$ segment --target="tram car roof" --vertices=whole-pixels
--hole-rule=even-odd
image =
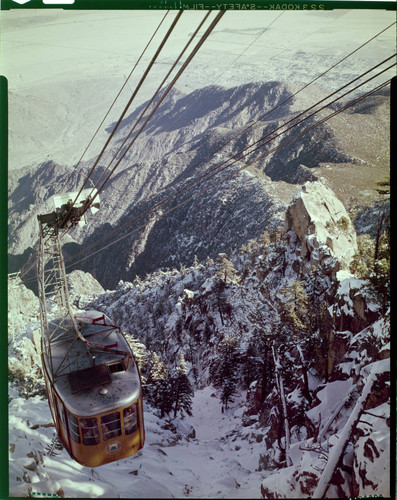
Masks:
[[[80,312],[74,316],[77,321],[82,336],[86,339],[87,344],[77,336],[72,324],[67,328],[57,329],[57,320],[51,322],[54,338],[51,343],[51,355],[54,375],[53,380],[56,391],[68,410],[76,415],[89,417],[131,404],[141,396],[141,390],[140,377],[132,351],[119,327],[112,324],[111,320],[101,313],[94,311]],[[44,357],[48,372],[50,372],[49,360]]]

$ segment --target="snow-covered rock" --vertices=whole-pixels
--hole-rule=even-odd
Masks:
[[[310,259],[311,263],[317,267],[321,266],[325,271],[338,271],[342,269],[348,269],[351,261],[357,250],[356,234],[354,227],[344,206],[331,190],[319,182],[306,182],[287,208],[284,227],[285,234],[291,231],[297,235],[301,244],[301,257]]]
[[[363,280],[350,276],[340,280],[333,305],[330,311],[332,315],[335,326],[338,331],[350,331],[356,334],[371,324],[379,318],[380,308],[368,291],[366,286],[367,282]],[[340,273],[338,276],[342,276]]]

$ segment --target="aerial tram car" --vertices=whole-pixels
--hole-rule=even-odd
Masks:
[[[121,330],[105,315],[97,311],[72,311],[70,304],[59,234],[60,229],[72,227],[81,222],[88,207],[93,211],[87,190],[83,190],[76,202],[72,201],[77,193],[70,193],[54,198],[55,210],[51,213],[38,216],[40,231],[40,242],[38,262],[38,276],[42,342],[42,364],[49,404],[58,437],[72,458],[84,466],[95,467],[131,456],[143,448],[145,437],[142,398],[142,388],[139,370],[132,351]]]

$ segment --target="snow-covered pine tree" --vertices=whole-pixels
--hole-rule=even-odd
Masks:
[[[309,388],[308,376],[309,366],[309,359],[312,359],[315,346],[313,342],[314,336],[312,321],[309,312],[309,298],[305,286],[305,282],[296,280],[287,287],[281,289],[282,299],[279,308],[282,325],[281,329],[282,333],[277,342],[277,348],[282,375],[284,388],[286,395],[295,391],[295,397],[289,406],[284,398],[285,409],[283,408],[284,416],[287,420],[287,413],[291,414],[291,426],[296,425],[298,430],[305,423],[305,413],[312,401],[312,395]]]
[[[159,360],[158,355],[154,352],[152,356],[151,368],[146,385],[146,392],[148,401],[156,408],[160,410],[162,418],[172,410],[172,386],[167,365]]]
[[[295,281],[289,286],[281,289],[281,293],[284,295],[284,299],[280,309],[280,318],[290,327],[294,338],[303,337],[308,328],[308,298],[303,281]]]
[[[146,384],[146,378],[144,374],[145,368],[148,363],[150,358],[150,354],[145,345],[141,341],[130,334],[125,334],[125,337],[133,353],[135,358],[142,378],[142,382]]]
[[[183,412],[185,412],[190,416],[192,415],[191,411],[192,403],[193,389],[187,376],[186,364],[183,353],[181,351],[178,355],[178,363],[176,367],[174,376],[172,378],[173,407],[174,417],[177,417],[178,410],[183,417]]]
[[[366,279],[369,275],[373,263],[374,257],[375,246],[374,242],[369,234],[364,233],[357,236],[357,252],[353,257],[352,261],[350,265],[350,272],[356,276],[361,279]]]
[[[378,215],[378,219],[375,240],[371,240],[370,236],[365,234],[359,236],[357,240],[358,246],[358,251],[353,260],[350,269],[355,275],[362,279],[368,279],[372,291],[382,306],[382,312],[384,315],[390,304],[390,259],[391,253],[390,242],[391,238],[390,219],[390,214],[388,210],[382,209]],[[378,188],[378,194],[385,200],[390,200],[390,176],[381,181],[377,182]]]
[[[220,253],[218,256],[218,262],[219,268],[215,276],[220,279],[226,283],[238,284],[241,280],[240,276],[238,272],[235,268],[233,264],[225,253]]]
[[[235,393],[237,388],[238,378],[237,374],[240,363],[240,354],[238,348],[238,340],[234,337],[227,337],[218,345],[218,355],[214,358],[210,367],[210,380],[216,388],[222,388],[221,400],[226,409],[228,408],[228,404],[233,401],[233,396]]]

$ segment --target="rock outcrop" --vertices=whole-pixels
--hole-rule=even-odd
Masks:
[[[287,208],[284,227],[284,233],[294,233],[298,238],[300,245],[300,252],[302,259],[309,261],[314,267],[321,267],[326,274],[334,273],[342,269],[348,269],[352,259],[357,250],[356,233],[354,227],[346,210],[341,201],[337,199],[334,193],[320,182],[306,182]]]
[[[8,336],[12,338],[17,334],[19,330],[23,329],[27,321],[34,320],[39,320],[39,301],[37,296],[23,284],[22,280],[18,277],[8,280]]]
[[[80,309],[84,309],[88,303],[92,301],[96,295],[104,293],[105,291],[101,285],[89,272],[85,272],[81,270],[75,270],[68,274],[67,275],[67,281],[69,293],[71,299],[71,303],[76,307]]]

